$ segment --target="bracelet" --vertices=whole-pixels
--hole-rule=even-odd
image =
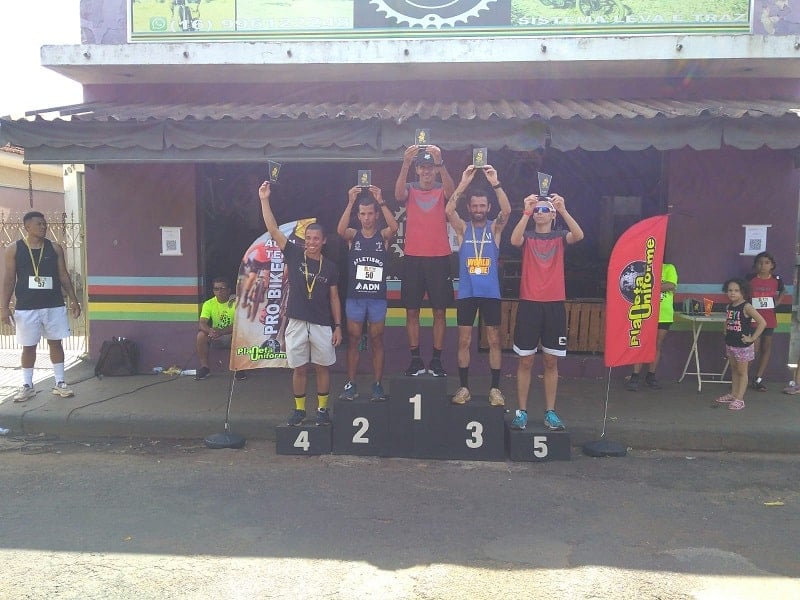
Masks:
[[[498,182],[498,184],[492,186],[492,189],[495,190],[502,188],[502,183]]]
[[[337,323],[335,324],[334,325],[334,330],[335,328],[339,328],[341,327],[341,323]]]
[[[530,217],[533,214],[532,211],[523,211],[523,215]]]

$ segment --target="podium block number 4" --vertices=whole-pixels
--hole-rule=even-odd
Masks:
[[[538,458],[543,458],[547,457],[548,453],[547,438],[546,436],[533,436],[533,455]]]
[[[353,426],[359,428],[354,434],[352,439],[352,443],[357,444],[369,444],[369,438],[364,436],[369,428],[369,422],[367,418],[363,417],[357,417],[352,421]]]
[[[310,447],[310,443],[307,431],[304,430],[299,432],[299,434],[293,444],[294,447],[301,448],[304,452],[308,452]]]
[[[472,421],[467,424],[466,429],[467,431],[471,432],[471,437],[466,439],[466,446],[473,449],[480,448],[483,444],[483,425],[477,421]]]
[[[409,398],[409,402],[414,405],[413,419],[418,421],[422,419],[422,404],[421,406],[422,395],[419,393]]]

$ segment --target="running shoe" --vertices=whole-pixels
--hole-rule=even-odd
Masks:
[[[371,401],[376,402],[382,402],[387,400],[387,396],[381,383],[379,382],[375,382],[372,387],[372,392]]]
[[[500,407],[505,405],[505,399],[503,394],[501,390],[497,388],[491,388],[489,391],[489,405],[494,406]]]
[[[246,371],[240,370],[239,371],[235,371],[234,376],[235,380],[240,381],[246,380],[247,379],[247,375]]]
[[[305,420],[306,416],[306,411],[304,410],[295,409],[290,415],[287,420],[287,424],[291,426],[296,426],[301,424]]]
[[[208,378],[210,374],[210,368],[208,367],[201,367],[197,372],[194,378],[196,380],[204,380]]]
[[[546,410],[543,422],[545,426],[548,430],[555,431],[560,431],[565,429],[565,426],[558,416],[554,410]]]
[[[326,409],[321,408],[317,410],[316,417],[316,426],[326,426],[331,424],[330,412]]]
[[[783,393],[786,394],[793,395],[800,394],[800,386],[796,385],[794,382],[791,382],[783,389]]]
[[[25,402],[31,398],[35,397],[36,393],[34,389],[31,385],[25,384],[19,388],[13,397],[13,402]]]
[[[339,399],[345,401],[352,401],[359,397],[358,396],[357,387],[355,383],[351,381],[347,381],[344,387],[342,392],[339,396]]]
[[[766,392],[767,388],[764,383],[762,378],[759,377],[754,380],[751,385],[752,389],[762,392]]]
[[[526,429],[528,417],[527,416],[527,411],[517,410],[515,416],[510,425],[511,429],[522,430]]]
[[[411,362],[408,368],[404,374],[407,376],[417,376],[422,375],[426,373],[425,365],[421,358],[417,356],[411,358]]]
[[[626,383],[626,390],[631,391],[638,391],[639,387],[639,378],[638,374],[632,374],[629,379]]]
[[[455,394],[451,399],[452,404],[463,405],[471,399],[471,395],[469,389],[465,387],[460,387]]]
[[[428,372],[435,377],[444,377],[448,375],[443,368],[441,360],[437,358],[433,358],[429,363]]]
[[[74,392],[69,388],[64,381],[59,382],[52,388],[51,393],[60,397],[65,398],[74,396]]]
[[[663,387],[660,383],[656,378],[654,374],[648,374],[645,378],[645,384],[649,387],[653,389],[660,389]]]

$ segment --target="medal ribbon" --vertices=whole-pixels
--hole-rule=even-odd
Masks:
[[[25,244],[28,249],[31,260],[34,273],[35,281],[39,283],[39,269],[43,256],[45,247],[43,242],[39,258],[37,263],[34,259],[32,249],[29,244],[27,238],[25,238]]]
[[[320,254],[319,267],[317,274],[313,274],[313,277],[311,281],[311,286],[308,282],[309,278],[308,264],[307,261],[308,259],[306,254],[304,252],[304,258],[305,260],[303,264],[304,268],[305,280],[307,291],[307,296],[309,300],[312,298],[312,294],[317,278],[321,272],[323,260],[323,258]]]
[[[481,232],[481,236],[480,247],[478,247],[477,240],[476,242],[474,223],[470,223],[472,234],[472,242],[476,258],[481,259],[486,239],[485,238],[485,227]]]

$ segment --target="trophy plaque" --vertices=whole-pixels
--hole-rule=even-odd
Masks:
[[[487,166],[488,157],[488,153],[487,148],[473,148],[473,167],[482,169]]]
[[[358,181],[357,185],[363,189],[368,189],[371,185],[371,170],[358,170]]]
[[[417,129],[415,136],[415,145],[419,146],[422,151],[430,144],[430,129]]]
[[[268,173],[269,183],[273,184],[277,183],[279,174],[281,168],[281,164],[277,162],[269,160],[268,163]]]
[[[549,196],[549,190],[552,178],[551,175],[540,172],[538,172],[539,196],[544,198]]]

